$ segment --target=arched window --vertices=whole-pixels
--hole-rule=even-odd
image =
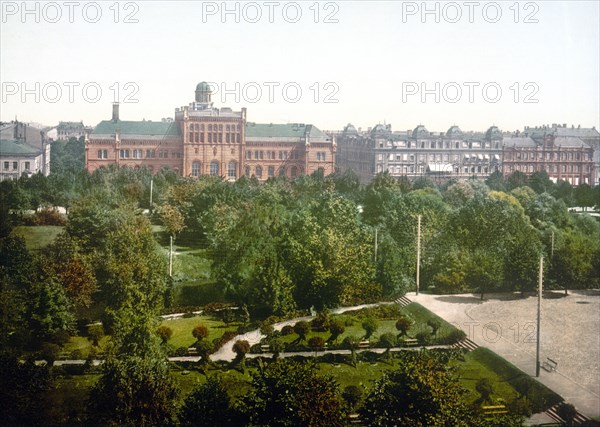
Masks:
[[[210,175],[213,176],[218,176],[219,174],[219,166],[218,162],[213,160],[210,164]]]
[[[237,177],[237,162],[233,161],[230,161],[228,164],[228,178],[232,179],[236,179]]]
[[[284,177],[286,176],[286,171],[285,167],[281,167],[279,170],[279,176]]]
[[[262,167],[260,166],[256,166],[255,170],[255,174],[258,178],[262,178]]]
[[[201,165],[199,161],[194,161],[192,164],[192,176],[195,177],[199,177],[200,173],[200,165]]]

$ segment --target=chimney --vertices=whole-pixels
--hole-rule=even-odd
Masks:
[[[119,121],[119,103],[117,102],[115,103],[113,103],[112,114],[112,121],[116,123],[117,122]]]

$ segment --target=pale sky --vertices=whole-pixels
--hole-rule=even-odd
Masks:
[[[311,123],[324,130],[340,129],[349,122],[363,129],[382,122],[391,123],[393,130],[407,130],[423,123],[430,131],[445,131],[455,123],[465,130],[483,131],[493,124],[506,131],[543,124],[563,123],[600,128],[600,1],[503,2],[426,2],[427,15],[422,2],[368,2],[364,1],[312,2],[105,2],[26,2],[27,14],[21,1],[1,1],[0,41],[1,121],[18,120],[54,125],[61,121],[82,121],[89,126],[111,117],[111,105],[118,93],[121,120],[156,120],[174,116],[174,109],[192,103],[197,82],[213,82],[220,90],[212,97],[216,107],[247,108],[249,121],[272,123]],[[233,13],[221,15],[225,6]],[[230,90],[222,100],[222,88]]]

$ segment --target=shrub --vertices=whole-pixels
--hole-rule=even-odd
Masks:
[[[315,337],[311,337],[308,341],[308,345],[310,349],[316,352],[324,348],[325,344],[325,343],[324,339],[318,336],[313,336]]]
[[[363,396],[363,391],[360,387],[353,385],[345,387],[342,393],[343,398],[351,408],[355,408],[361,401]]]
[[[66,220],[66,216],[54,209],[49,208],[45,208],[41,210],[36,212],[26,220],[26,225],[37,226],[65,226],[67,222]]]
[[[187,348],[182,346],[177,348],[174,353],[176,357],[183,357],[187,356],[188,353],[188,349]]]
[[[250,344],[245,340],[239,340],[234,343],[232,350],[236,353],[238,359],[243,359],[245,356],[250,350]]]
[[[331,320],[329,327],[329,331],[331,335],[329,339],[331,341],[336,341],[339,336],[341,335],[345,332],[345,328],[343,323],[339,320],[333,320],[332,322]]]
[[[163,325],[158,328],[157,333],[158,335],[161,339],[163,344],[166,344],[168,340],[172,337],[173,332],[171,328]]]
[[[90,325],[88,328],[88,339],[92,340],[93,346],[97,346],[99,345],[99,341],[104,337],[104,330],[102,326],[103,325],[93,324],[95,325]]]
[[[427,321],[427,325],[432,328],[432,334],[435,335],[436,335],[441,326],[441,322],[439,319],[435,318],[432,318]]]
[[[466,333],[463,331],[458,329],[454,329],[446,336],[445,341],[444,339],[445,344],[453,344],[458,342],[461,341],[466,338]]]
[[[328,331],[330,323],[330,318],[328,310],[324,310],[319,312],[315,318],[311,321],[310,326],[313,331],[321,332]]]
[[[379,346],[380,346],[384,348],[391,348],[396,346],[397,344],[397,337],[392,333],[385,333],[380,336],[379,341]]]
[[[304,340],[306,339],[306,335],[310,332],[310,325],[308,322],[304,321],[300,321],[295,324],[293,329],[294,331],[298,336],[300,341]]]
[[[260,332],[267,337],[271,337],[275,331],[273,326],[271,324],[263,323],[260,328]]]
[[[415,337],[420,345],[426,345],[430,343],[430,334],[429,332],[421,331],[415,335]]]
[[[409,330],[412,326],[412,321],[407,317],[403,315],[401,315],[397,321],[395,326],[398,331],[399,331],[401,336],[406,336]]]
[[[493,389],[491,384],[488,378],[482,378],[477,381],[475,388],[477,392],[481,395],[481,398],[483,402],[489,402],[491,396],[493,392]]]
[[[201,340],[205,338],[209,335],[208,328],[201,324],[195,327],[192,332],[193,337],[197,339],[197,340]]]
[[[282,336],[291,335],[293,332],[294,334],[294,328],[290,325],[285,325],[281,330],[281,334]]]
[[[365,338],[369,339],[372,335],[378,328],[378,322],[373,318],[371,317],[367,317],[369,318],[364,319],[362,323],[362,326],[366,333]]]

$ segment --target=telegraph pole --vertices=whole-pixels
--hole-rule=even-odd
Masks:
[[[416,295],[420,294],[419,293],[420,277],[420,250],[421,222],[421,215],[418,215],[417,234],[417,255],[416,276]]]
[[[539,272],[538,296],[537,313],[537,331],[536,354],[536,377],[539,377],[540,373],[540,355],[541,321],[541,310],[542,290],[543,268],[543,257],[544,256],[540,257]]]
[[[551,236],[551,261],[553,260],[554,246],[554,231],[552,231]]]
[[[150,187],[150,201],[149,205],[150,209],[149,210],[151,215],[152,213],[153,195],[153,178],[151,178]]]
[[[169,262],[169,276],[172,277],[172,270],[173,252],[173,237],[171,234],[170,239],[170,243]]]
[[[379,229],[375,228],[375,238],[374,255],[374,260],[375,264],[377,263],[377,259],[378,243],[378,230]]]

